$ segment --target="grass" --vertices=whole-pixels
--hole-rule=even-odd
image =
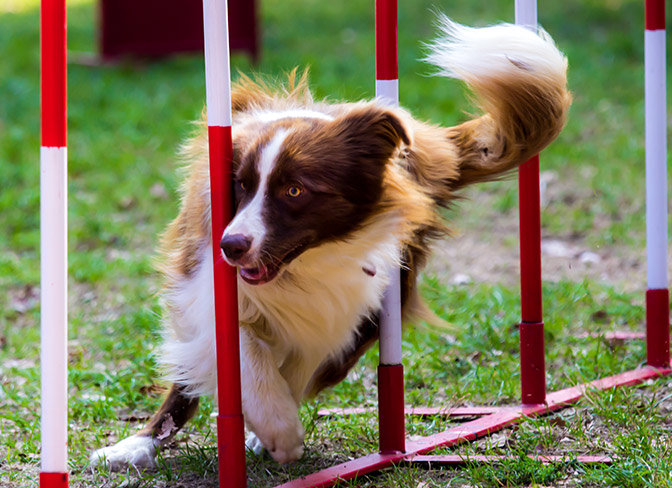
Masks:
[[[72,486],[216,486],[212,400],[205,399],[197,417],[162,456],[159,470],[145,473],[91,473],[85,468],[90,451],[133,432],[161,402],[160,376],[154,356],[159,333],[158,278],[151,268],[156,236],[177,212],[175,152],[204,104],[203,64],[200,56],[180,56],[166,60],[96,68],[77,65],[69,66],[70,372],[70,461]],[[599,248],[619,247],[637,256],[644,243],[643,60],[642,4],[633,0],[570,0],[541,5],[540,20],[570,58],[570,82],[575,99],[568,127],[542,158],[543,172],[555,174],[560,182],[544,208],[542,223],[545,237],[577,239]],[[0,313],[0,486],[35,486],[39,467],[39,260],[39,143],[38,4],[36,0],[6,0],[0,7]],[[514,459],[498,464],[432,472],[402,466],[348,484],[367,487],[422,486],[599,486],[664,487],[672,484],[669,381],[659,380],[638,388],[591,394],[574,407],[546,419],[529,419],[492,440],[456,449],[461,453],[508,453]],[[404,337],[407,402],[414,405],[512,404],[518,401],[518,289],[505,283],[451,285],[429,271],[423,282],[423,295],[440,316],[461,327],[457,338],[422,328],[409,328]],[[254,69],[243,56],[234,56],[233,67],[276,75],[293,67],[310,65],[316,94],[320,97],[355,99],[373,96],[373,11],[369,2],[320,2],[313,0],[262,1],[263,60]],[[645,357],[643,343],[614,344],[599,338],[577,339],[578,333],[639,328],[645,319],[641,291],[633,294],[590,277],[581,282],[551,281],[544,283],[548,378],[551,391],[641,365]],[[265,487],[376,449],[376,414],[325,420],[316,418],[317,407],[375,405],[375,350],[364,357],[346,381],[305,406],[300,413],[307,428],[306,453],[298,463],[280,467],[266,457],[247,456],[251,486]],[[427,76],[429,68],[416,60],[422,56],[421,42],[430,38],[434,6],[464,23],[479,25],[513,18],[512,2],[461,2],[419,0],[400,3],[400,71],[402,101],[416,116],[454,125],[471,109],[459,84]],[[516,210],[515,183],[508,181],[478,188],[450,216],[463,232],[486,236],[491,223],[512,217]],[[94,5],[91,0],[69,1],[69,49],[74,52],[95,51]],[[527,453],[611,454],[620,460],[611,466],[546,466],[527,460]],[[409,435],[429,434],[446,427],[444,419],[409,419]]]

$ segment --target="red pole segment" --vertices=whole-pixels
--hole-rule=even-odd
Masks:
[[[645,5],[645,29],[650,31],[661,30],[665,30],[665,0],[646,0]]]
[[[66,0],[42,0],[41,5],[41,132],[43,147],[65,147],[67,131],[67,93],[66,40],[67,36],[66,15]]]
[[[378,369],[379,448],[381,453],[400,452],[405,451],[404,384],[401,341],[401,315],[400,270],[396,268],[390,272],[391,279],[384,296],[380,318],[380,363]],[[375,0],[376,58],[376,95],[384,102],[394,106],[398,105],[398,98],[397,7],[397,0]]]
[[[546,394],[544,332],[542,308],[541,252],[539,170],[539,159],[538,154],[520,167],[519,176],[520,247],[521,257],[521,310],[522,320],[520,325],[521,397],[523,404],[533,404],[544,403]]]
[[[209,147],[212,238],[217,364],[218,404],[219,410],[217,420],[218,441],[219,487],[238,488],[245,487],[247,482],[245,460],[244,425],[241,402],[241,390],[236,269],[225,262],[219,244],[224,230],[234,215],[232,192],[232,178],[233,172],[232,155],[230,71],[227,0],[203,0],[204,20],[206,83]]]
[[[536,323],[543,321],[542,301],[540,206],[539,171],[539,156],[537,155],[521,166],[519,170],[520,241],[521,263],[521,316],[523,322]]]
[[[376,44],[376,80],[398,80],[398,12],[396,0],[376,0],[375,5],[376,12],[375,16]]]
[[[646,334],[647,356],[647,364],[656,367],[668,367],[670,364],[670,320],[669,293],[668,289],[659,289],[653,290],[649,289],[646,293],[646,317],[647,329]]]
[[[240,360],[238,325],[237,280],[236,268],[230,266],[224,261],[219,244],[225,227],[232,218],[234,212],[233,205],[231,178],[232,172],[232,146],[231,127],[208,126],[209,140],[212,223],[213,247],[216,338],[218,381],[218,400],[219,410],[217,420],[220,487],[240,488],[246,486],[244,423],[241,404]]]
[[[66,55],[67,32],[65,0],[41,0],[41,140],[40,163],[40,198],[41,352],[41,467],[39,481],[41,488],[66,488],[68,484],[67,445],[67,396],[68,392],[67,369],[67,151],[66,143],[67,129],[67,78]]]
[[[39,475],[39,486],[42,488],[68,488],[69,484],[68,473],[49,473],[41,472]]]
[[[386,365],[380,364],[378,368],[379,415],[379,449],[381,453],[400,452],[405,451],[404,384],[403,365]]]
[[[667,140],[666,88],[665,5],[664,0],[645,0],[645,86],[646,156],[646,209],[647,231],[647,281],[646,304],[647,363],[651,366],[666,367],[670,365],[670,311],[667,266],[668,241],[667,220]]]
[[[544,326],[543,322],[532,323],[526,322],[522,322],[519,327],[520,337],[521,386],[521,398],[523,404],[537,404],[544,403],[546,395],[544,340]]]

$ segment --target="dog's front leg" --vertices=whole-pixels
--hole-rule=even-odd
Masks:
[[[92,467],[103,465],[114,471],[124,470],[129,467],[142,468],[151,468],[155,466],[155,457],[158,449],[168,443],[185,423],[196,413],[199,401],[198,397],[191,397],[185,394],[179,385],[173,384],[163,403],[144,428],[137,433],[113,445],[96,450],[90,457],[90,463]]]
[[[243,412],[248,427],[276,461],[280,463],[287,463],[299,459],[303,452],[303,439],[304,431],[298,416],[298,405],[287,382],[281,375],[269,346],[244,326],[240,328],[242,399]]]

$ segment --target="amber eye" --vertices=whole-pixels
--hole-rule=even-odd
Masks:
[[[240,189],[244,191],[246,190],[246,186],[245,186],[244,182],[240,181],[239,184]]]
[[[303,192],[302,189],[296,186],[292,186],[287,189],[286,195],[293,198],[300,196]]]

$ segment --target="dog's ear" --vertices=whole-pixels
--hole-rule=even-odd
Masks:
[[[355,161],[367,160],[374,162],[385,163],[401,143],[410,144],[407,132],[402,122],[392,111],[375,105],[369,105],[361,107],[357,107],[335,120],[330,128],[334,137],[348,152]]]

